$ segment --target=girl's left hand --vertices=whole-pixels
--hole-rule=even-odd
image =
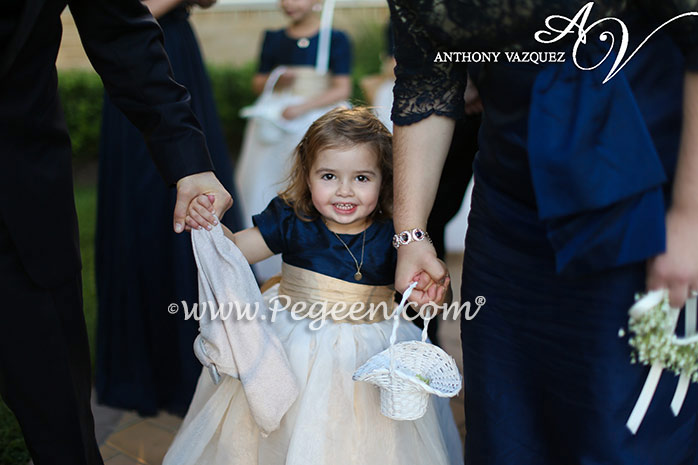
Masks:
[[[290,120],[294,119],[302,115],[306,112],[302,105],[292,105],[284,109],[282,115],[285,119]]]
[[[666,217],[666,252],[653,258],[648,261],[647,276],[647,290],[664,288],[669,289],[670,305],[675,308],[681,308],[692,291],[698,291],[698,211],[671,209]]]

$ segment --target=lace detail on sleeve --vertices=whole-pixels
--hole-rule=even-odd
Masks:
[[[395,69],[396,79],[392,117],[394,123],[398,125],[406,125],[414,123],[434,114],[457,119],[463,116],[464,110],[463,95],[466,81],[464,65],[459,63],[433,62],[438,51],[449,51],[438,47],[419,19],[415,11],[401,2],[390,1],[395,38],[395,53],[397,64]]]

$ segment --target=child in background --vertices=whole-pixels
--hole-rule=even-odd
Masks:
[[[382,464],[449,465],[462,464],[461,442],[447,400],[432,398],[427,414],[415,421],[394,421],[380,414],[379,390],[370,384],[352,381],[353,372],[372,356],[388,348],[393,322],[380,312],[363,320],[335,314],[321,325],[310,325],[314,321],[281,309],[272,325],[283,345],[300,388],[300,395],[286,414],[278,430],[263,438],[251,417],[241,382],[228,376],[216,387],[205,370],[201,375],[193,403],[163,464],[252,465],[353,465]],[[324,303],[329,309],[337,302],[387,305],[389,309],[395,308],[393,283],[396,252],[391,243],[392,153],[390,133],[368,109],[335,109],[314,122],[295,150],[293,168],[287,188],[253,219],[255,227],[233,234],[226,230],[225,235],[237,245],[250,264],[280,252],[284,261],[281,282],[265,293],[265,299],[287,295],[291,303]],[[209,200],[204,195],[190,206],[190,217],[209,216]],[[418,340],[421,332],[413,324],[400,324],[397,340]],[[229,389],[229,396],[214,396],[221,389]],[[443,298],[443,289],[438,290],[437,299]],[[207,429],[212,435],[200,434]]]
[[[351,46],[346,33],[330,29],[327,75],[317,71],[320,36],[320,20],[317,13],[321,8],[320,0],[282,0],[279,4],[291,23],[284,29],[265,31],[258,71],[253,80],[253,88],[256,94],[263,94],[258,103],[265,114],[265,118],[254,118],[248,123],[238,164],[236,168],[236,181],[247,228],[252,225],[249,221],[253,214],[260,212],[276,194],[288,168],[288,162],[295,147],[312,122],[327,111],[347,100],[351,93]],[[255,266],[257,277],[262,282],[279,272],[280,262],[278,258],[269,260]],[[263,93],[266,84],[268,90]]]

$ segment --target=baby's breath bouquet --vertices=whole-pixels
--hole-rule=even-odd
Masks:
[[[698,382],[698,341],[697,328],[698,312],[695,293],[686,303],[684,319],[685,325],[685,337],[679,338],[675,333],[681,310],[670,306],[667,290],[656,290],[642,296],[637,296],[637,300],[629,311],[629,323],[628,328],[630,332],[629,344],[633,349],[631,356],[631,363],[639,363],[650,366],[650,370],[642,390],[626,424],[629,429],[634,435],[640,426],[651,402],[663,371],[668,370],[679,376],[677,387],[671,405],[671,410],[675,416],[679,414],[691,382]],[[625,330],[621,329],[619,333],[620,338],[625,336]]]
[[[692,382],[698,382],[698,336],[679,338],[674,334],[680,311],[669,306],[668,292],[664,291],[653,291],[637,301],[630,310],[629,329],[632,335],[628,341],[634,350],[631,356],[631,363],[641,363],[645,365],[660,364],[667,370],[689,377]],[[695,306],[695,297],[687,302],[687,313],[692,299]]]

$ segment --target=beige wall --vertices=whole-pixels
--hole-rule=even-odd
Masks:
[[[206,62],[239,65],[256,59],[259,52],[261,36],[264,29],[283,27],[286,23],[284,16],[272,2],[267,1],[256,4],[227,4],[217,5],[207,10],[194,9],[191,21],[197,33]],[[385,24],[389,15],[387,7],[380,0],[367,2],[339,3],[334,15],[334,26],[346,31],[352,36],[359,34],[366,25]],[[59,69],[91,67],[83,51],[71,14],[67,10],[62,16],[64,29],[62,43],[57,62]]]

